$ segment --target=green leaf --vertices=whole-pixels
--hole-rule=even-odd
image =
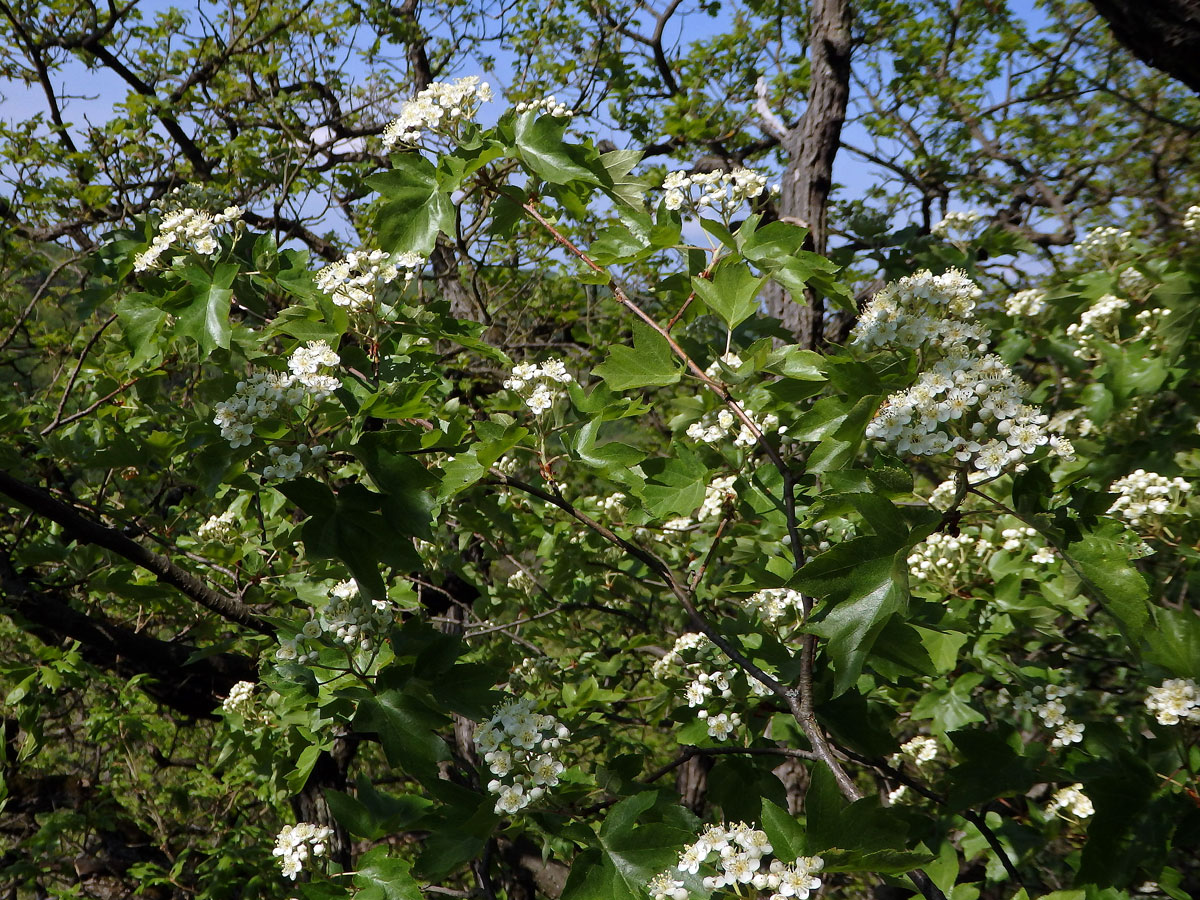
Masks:
[[[1044,780],[1036,770],[1036,761],[1024,755],[1025,748],[1018,733],[1011,726],[1001,725],[999,731],[970,730],[953,732],[950,736],[964,761],[947,772],[947,782],[950,786],[946,804],[952,810],[961,811],[987,802],[999,797],[1023,793],[1040,780]]]
[[[131,293],[121,298],[116,305],[115,309],[125,342],[132,354],[128,368],[136,368],[161,357],[162,351],[159,338],[168,317],[167,313],[157,305],[152,295],[143,293]]]
[[[1146,659],[1166,669],[1179,678],[1200,678],[1200,616],[1187,608],[1178,610],[1154,607],[1154,627],[1146,631],[1145,638],[1149,646]]]
[[[642,495],[647,511],[656,518],[663,519],[675,516],[691,515],[703,501],[708,481],[708,468],[697,454],[685,445],[680,445],[675,458],[647,460],[642,467],[648,479]]]
[[[1064,556],[1084,581],[1095,598],[1112,614],[1123,623],[1130,635],[1135,638],[1141,635],[1149,618],[1148,600],[1149,590],[1144,578],[1130,562],[1130,550],[1123,526],[1114,522],[1109,522],[1066,546]]]
[[[320,745],[314,744],[308,744],[301,752],[294,767],[287,777],[287,786],[290,792],[294,794],[298,793],[302,790],[318,760],[322,749]]]
[[[647,883],[657,874],[677,861],[679,849],[694,838],[694,833],[660,821],[639,825],[636,821],[656,804],[657,796],[654,792],[646,792],[623,800],[611,809],[602,824],[597,839],[598,846],[581,854],[573,866],[562,896],[564,900],[643,900]]]
[[[612,348],[608,358],[593,370],[593,374],[603,379],[610,389],[620,391],[650,386],[664,386],[679,382],[682,368],[665,338],[648,326],[636,322],[633,327],[633,347],[617,345]]]
[[[769,800],[764,798],[762,802],[761,821],[763,831],[767,834],[773,848],[774,855],[786,864],[805,854],[806,845],[806,837],[804,829],[797,820],[786,811]]]
[[[377,847],[362,856],[357,862],[354,884],[361,889],[355,896],[367,900],[422,900],[423,896],[420,887],[410,873],[411,861],[389,856],[389,847]]]
[[[176,337],[188,337],[199,343],[202,353],[206,356],[217,347],[228,349],[232,330],[229,323],[230,302],[233,294],[232,285],[238,271],[237,265],[223,264],[217,267],[211,276],[198,266],[187,266],[183,272],[193,289],[190,303],[178,314],[173,333]]]
[[[517,115],[515,123],[515,142],[518,156],[538,178],[551,184],[565,185],[573,181],[596,185],[603,183],[593,168],[604,170],[597,161],[588,160],[585,148],[563,139],[567,119],[539,114],[536,109]]]
[[[326,790],[325,795],[336,819],[353,835],[373,840],[378,840],[388,835],[408,828],[420,819],[433,804],[426,798],[413,794],[393,796],[377,791],[367,776],[360,776],[357,783],[357,798],[335,790]]]
[[[389,253],[411,251],[426,256],[432,251],[439,233],[454,234],[455,210],[450,196],[439,188],[435,166],[418,153],[393,155],[393,169],[367,177],[366,183],[380,194],[382,201],[373,219],[380,248]]]
[[[826,648],[833,662],[836,673],[834,692],[835,696],[850,688],[857,679],[878,635],[892,615],[904,609],[907,603],[907,546],[878,536],[864,536],[843,542],[806,563],[792,580],[791,587],[824,599],[828,612],[811,630],[828,641]]]
[[[758,309],[757,293],[765,279],[753,275],[746,264],[728,258],[717,265],[711,281],[697,276],[692,278],[692,287],[708,308],[722,319],[731,330],[756,313]]]
[[[940,682],[929,688],[914,706],[911,714],[914,719],[931,719],[935,733],[943,734],[960,730],[969,724],[985,721],[985,716],[971,704],[971,693],[984,679],[979,673],[967,673],[949,683]]]
[[[448,718],[431,710],[413,697],[398,689],[388,689],[377,696],[361,699],[354,722],[355,727],[378,735],[389,763],[417,777],[436,777],[436,763],[450,757],[445,742],[435,733],[449,722]]]
[[[821,852],[825,863],[823,872],[870,872],[882,875],[901,875],[923,866],[936,858],[934,854],[923,851],[884,849],[868,851],[852,851],[836,849]]]

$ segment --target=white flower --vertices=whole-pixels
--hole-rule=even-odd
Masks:
[[[311,858],[317,858],[325,854],[328,840],[332,835],[332,830],[328,827],[302,822],[292,826],[285,826],[277,836],[276,846],[272,852],[274,856],[279,857],[283,875],[288,878],[295,879],[301,870],[305,861]]]
[[[197,529],[196,535],[199,540],[213,542],[228,542],[236,538],[238,534],[238,529],[236,525],[236,518],[232,510],[228,509],[219,514],[212,516]]]
[[[232,713],[245,716],[253,711],[253,694],[255,687],[254,683],[246,681],[239,681],[231,689],[229,695],[222,701],[222,710],[227,713]]]
[[[382,138],[385,150],[391,152],[399,144],[415,144],[421,141],[425,130],[449,134],[455,133],[458,123],[471,120],[481,103],[493,99],[490,86],[475,76],[467,76],[451,82],[434,82],[402,106],[399,116],[385,127]]]
[[[1093,229],[1075,245],[1077,250],[1082,256],[1099,261],[1103,263],[1112,261],[1127,249],[1132,236],[1130,232],[1121,230],[1110,226],[1102,226]]]
[[[1056,748],[1064,747],[1074,743],[1081,743],[1085,729],[1082,724],[1073,722],[1066,722],[1060,727],[1059,727],[1052,742],[1052,746]]]
[[[1188,208],[1183,217],[1182,221],[1183,229],[1193,235],[1200,235],[1200,205],[1193,205]]]
[[[539,416],[550,409],[557,400],[565,396],[565,392],[558,386],[573,382],[573,378],[560,359],[550,359],[543,363],[522,363],[513,367],[509,377],[503,383],[503,387],[516,392],[521,395],[531,412]]]
[[[900,749],[902,754],[909,757],[915,764],[919,766],[936,758],[938,747],[936,739],[926,736],[916,736],[902,745]]]
[[[1005,310],[1008,315],[1016,317],[1023,316],[1033,317],[1042,314],[1046,307],[1044,291],[1029,289],[1021,291],[1010,296],[1005,303]]]
[[[1172,479],[1143,469],[1139,469],[1109,485],[1109,492],[1120,495],[1109,508],[1108,513],[1118,515],[1131,525],[1151,528],[1160,523],[1162,519],[1182,513],[1191,487],[1188,481],[1177,477]]]
[[[134,271],[140,273],[157,266],[159,258],[172,247],[210,257],[214,256],[220,248],[214,234],[214,229],[235,221],[241,217],[241,210],[235,206],[229,206],[222,213],[214,216],[190,207],[177,208],[164,215],[159,228],[147,250],[137,255],[134,262]]]
[[[663,181],[664,204],[668,209],[677,210],[687,205],[697,213],[705,209],[711,209],[726,220],[738,212],[746,202],[760,196],[768,190],[766,176],[745,168],[738,168],[730,172],[715,171],[690,175],[682,170],[669,173]],[[699,189],[693,196],[692,189]]]
[[[973,236],[976,224],[982,220],[983,216],[975,211],[956,211],[948,213],[938,222],[931,227],[931,235],[950,240],[954,243],[963,243]]]
[[[1181,722],[1200,722],[1200,689],[1192,679],[1167,679],[1161,686],[1149,688],[1145,702],[1147,710],[1154,714],[1159,724],[1166,725],[1175,725]]]
[[[708,719],[707,726],[709,735],[716,740],[724,741],[730,737],[740,723],[740,718],[736,713],[730,714],[722,713]]]
[[[1060,810],[1065,810],[1073,816],[1080,819],[1091,817],[1094,813],[1094,808],[1092,802],[1083,792],[1081,783],[1077,783],[1056,791],[1047,807],[1047,813],[1056,813]]]

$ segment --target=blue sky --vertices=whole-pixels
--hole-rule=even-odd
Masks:
[[[56,85],[71,98],[63,115],[78,128],[89,122],[100,123],[111,117],[114,105],[124,99],[128,89],[117,75],[102,69],[89,71],[79,64],[72,64],[56,76]],[[0,117],[9,121],[24,121],[38,114],[46,115],[46,102],[39,85],[26,86],[18,82],[0,82]],[[842,198],[858,196],[879,179],[881,174],[844,151],[838,158],[835,174]],[[727,16],[714,18],[700,14],[680,16],[671,23],[675,33],[666,36],[684,44],[723,30],[727,21]],[[173,6],[186,10],[196,10],[196,3],[172,3],[167,0],[143,0],[139,5],[146,19]],[[501,52],[496,57],[497,71],[489,78],[503,86],[512,82],[512,55]],[[1043,21],[1032,0],[1013,0],[1009,5],[1036,29]],[[860,125],[851,122],[844,133],[848,142],[869,146],[869,137]],[[363,60],[351,52],[347,69],[363,80],[368,73]],[[482,114],[485,120],[499,114],[503,107],[499,102]],[[609,134],[619,144],[624,143],[620,134]],[[207,0],[197,0],[201,6],[211,7]]]

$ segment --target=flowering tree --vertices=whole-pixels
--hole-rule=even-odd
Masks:
[[[6,131],[5,153],[29,166],[13,197],[28,214],[6,238],[4,361],[0,594],[7,614],[0,876],[14,895],[152,896],[621,898],[796,897],[1108,898],[1197,894],[1200,629],[1194,609],[1196,406],[1200,207],[1187,207],[1190,100],[1111,55],[1078,7],[1049,4],[1062,44],[1023,43],[1006,13],[991,6],[901,17],[888,5],[821,2],[801,25],[787,6],[754,8],[727,33],[674,53],[662,37],[678,8],[627,10],[608,4],[505,20],[525,62],[548,82],[630,65],[624,79],[588,79],[568,103],[523,87],[510,108],[478,77],[434,81],[428,51],[446,65],[451,46],[420,31],[415,4],[312,7],[313,15],[229,8],[230,40],[202,42],[145,78],[175,18],[129,32],[133,5],[97,12],[63,2],[0,7],[54,107],[53,68],[74,51],[136,80],[133,119],[109,127],[106,161],[145,157],[155,173],[111,179],[98,202],[70,130],[52,113],[57,147]],[[340,74],[280,82],[348,22],[369,24],[405,46],[416,87],[390,120],[379,95],[335,116]],[[897,181],[827,210],[839,126],[856,105],[873,144],[843,140]],[[362,240],[344,253],[307,218],[314,195],[342,208]],[[645,154],[591,140],[600,96],[616,100],[610,119],[649,142]],[[1014,51],[1055,65],[1009,68],[1006,104],[987,112],[978,99]],[[745,44],[775,47],[777,78],[740,71]],[[308,102],[326,109],[335,144],[308,153]],[[445,14],[486,32],[473,4],[446,4]],[[656,167],[655,156],[703,153],[700,165]],[[943,211],[950,193],[994,212]],[[807,83],[793,74],[795,41],[806,44]],[[264,91],[244,103],[241,60]],[[159,130],[179,146],[179,159],[152,149]],[[776,148],[780,165],[744,166]],[[1077,123],[1047,136],[1042,120]],[[850,97],[852,48],[861,90]]]
[[[520,105],[486,129],[473,120],[489,89],[464,77],[420,91],[385,132],[391,168],[366,180],[375,194],[368,244],[322,267],[254,229],[212,192],[172,194],[160,212],[109,238],[92,257],[87,288],[119,327],[88,368],[89,391],[136,383],[120,404],[55,415],[38,460],[75,453],[89,499],[31,485],[20,450],[10,451],[0,489],[28,513],[4,552],[5,595],[35,630],[71,609],[55,596],[82,578],[96,591],[153,598],[178,590],[219,617],[161,641],[115,621],[104,625],[110,654],[157,653],[158,669],[141,674],[170,684],[173,671],[224,685],[215,759],[169,780],[189,803],[234,817],[216,845],[162,846],[135,861],[143,888],[167,892],[185,876],[205,894],[626,898],[876,896],[885,886],[936,897],[1189,895],[1195,889],[1200,633],[1188,590],[1200,535],[1188,510],[1197,449],[1195,322],[1200,208],[1182,215],[1171,240],[1149,244],[1115,227],[1092,231],[1065,266],[1009,296],[982,263],[1009,238],[974,216],[952,216],[888,264],[894,278],[857,307],[835,264],[805,249],[805,228],[765,217],[770,179],[748,170],[661,173],[566,133],[572,112],[551,98]],[[447,240],[479,262],[473,278],[521,302],[524,327],[566,329],[574,349],[556,356],[503,342],[496,323],[459,317],[429,277],[431,254]],[[66,684],[82,690],[104,644],[83,638],[10,675],[10,754],[53,753],[42,719]],[[759,306],[769,284],[857,318],[847,343],[819,354],[790,342]],[[507,259],[518,243],[554,274],[551,291],[526,298]],[[125,692],[111,717],[84,720],[97,741],[120,741],[145,714]],[[155,789],[138,759],[126,773],[76,788],[137,795]],[[189,489],[169,503],[119,486],[141,478]],[[52,818],[24,845],[33,860],[69,823]],[[589,340],[574,332],[564,298],[587,298]],[[64,536],[75,543],[69,565],[39,574]],[[155,760],[170,772],[177,752],[165,725]]]

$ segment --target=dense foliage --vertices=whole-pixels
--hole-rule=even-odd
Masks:
[[[1200,625],[1191,591],[1200,543],[1197,317],[1200,313],[1200,209],[1180,199],[1196,184],[1185,139],[1198,103],[1106,47],[1108,91],[1069,90],[1071,54],[1101,53],[1098,33],[1081,24],[1054,63],[1007,75],[1027,99],[994,109],[982,101],[1018,45],[1008,12],[965,3],[953,27],[995,43],[949,44],[937,78],[915,71],[946,25],[873,3],[859,11],[857,41],[896,55],[864,58],[863,121],[879,144],[863,154],[904,180],[833,207],[829,254],[781,204],[769,144],[751,142],[739,102],[781,112],[806,86],[785,51],[806,25],[768,3],[680,57],[631,66],[608,86],[621,129],[670,136],[666,150],[718,149],[719,165],[653,166],[658,148],[614,149],[591,138],[585,112],[523,90],[509,102],[475,76],[428,80],[337,169],[331,156],[298,181],[233,171],[268,145],[194,144],[226,177],[194,168],[149,186],[109,185],[94,215],[57,234],[77,158],[40,159],[10,133],[8,151],[60,170],[56,197],[12,197],[40,215],[7,234],[0,491],[6,498],[0,553],[5,638],[2,878],[15,896],[296,897],[670,898],[715,897],[1187,898],[1200,891]],[[551,78],[581,33],[628,38],[637,12],[595,4],[559,20],[527,58]],[[360,238],[343,252],[303,219],[313,192],[341,205]],[[720,62],[743,40],[778,40],[776,84]],[[821,310],[830,327],[803,346],[767,312],[782,301]],[[372,5],[339,19],[303,18],[318,34],[383,13]],[[902,76],[906,89],[884,108],[870,82]],[[510,18],[516,34],[552,27],[527,10]],[[604,42],[573,63],[613,71]],[[996,213],[936,210],[950,194]],[[211,106],[231,105],[242,82],[231,76]],[[1108,106],[1143,101],[1141,125]],[[278,38],[281,13],[244,52]],[[1049,4],[1066,28],[1081,10]],[[650,101],[669,74],[668,101]],[[396,42],[424,46],[397,25]]]

